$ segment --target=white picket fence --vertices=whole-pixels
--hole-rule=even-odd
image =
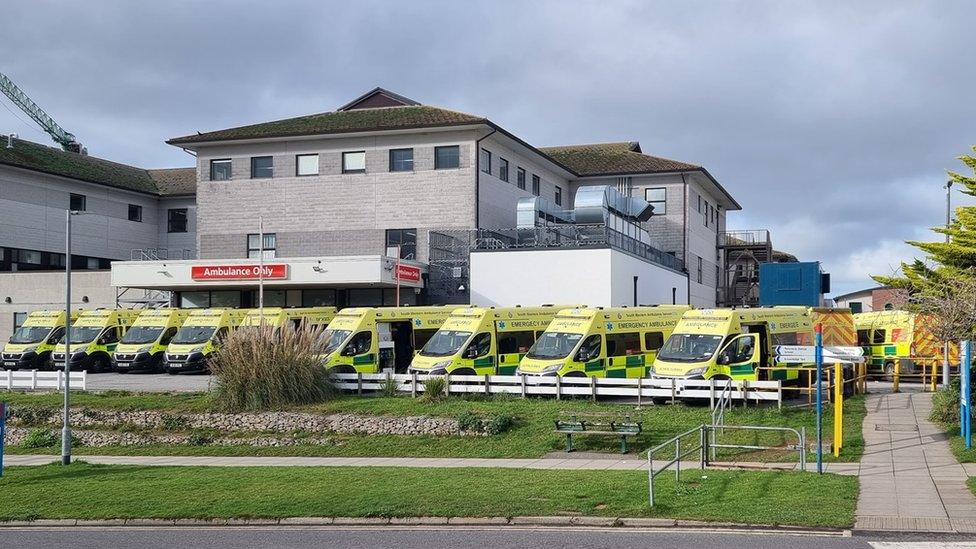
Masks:
[[[60,370],[52,371],[24,370],[6,370],[0,372],[0,387],[9,390],[64,390],[64,372]],[[87,374],[83,371],[71,371],[70,376],[70,390],[86,390]]]
[[[523,396],[549,396],[559,399],[565,396],[582,396],[594,399],[601,397],[629,397],[637,399],[639,405],[646,399],[666,399],[672,401],[695,399],[709,401],[712,408],[718,400],[727,381],[654,378],[646,378],[544,377],[509,375],[489,375],[481,376],[450,375],[445,386],[446,394],[513,394]],[[424,381],[431,376],[412,374],[394,374],[390,373],[362,374],[333,374],[334,379],[340,389],[360,394],[379,391],[390,378],[398,383],[398,391],[415,396],[424,392]],[[730,399],[744,402],[775,402],[782,407],[783,394],[781,381],[734,381]]]

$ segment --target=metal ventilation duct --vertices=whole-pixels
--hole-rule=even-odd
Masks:
[[[579,187],[576,192],[574,206],[575,222],[579,224],[589,224],[606,223],[605,212],[609,211],[625,219],[638,222],[647,221],[653,214],[653,207],[647,202],[638,198],[630,198],[622,195],[614,187],[605,185]]]
[[[564,210],[548,200],[537,196],[520,198],[517,203],[516,222],[517,228],[533,228],[541,224],[553,223],[562,224],[569,224],[573,223],[573,219],[572,212]]]

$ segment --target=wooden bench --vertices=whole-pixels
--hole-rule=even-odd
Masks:
[[[555,423],[555,432],[566,436],[566,452],[573,452],[572,435],[586,435],[617,436],[620,440],[620,450],[622,454],[627,454],[628,448],[627,437],[636,436],[642,432],[642,422],[633,420],[631,416],[611,413],[591,413],[561,412]]]

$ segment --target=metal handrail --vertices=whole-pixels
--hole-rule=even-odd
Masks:
[[[724,425],[724,415],[726,408],[731,406],[733,389],[733,379],[728,379],[720,395],[719,400],[712,414],[712,426],[720,426]],[[717,430],[713,429],[710,434],[710,440],[711,458],[716,460],[716,453],[714,443],[716,442]]]
[[[757,426],[723,425],[722,429],[762,431],[771,431],[790,432],[796,435],[798,440],[799,463],[801,471],[806,471],[806,443],[805,428],[801,427],[799,430],[789,427]],[[713,447],[718,448],[761,450],[777,449],[777,447],[767,446],[724,444],[719,444],[715,443]],[[705,426],[709,429],[715,429],[716,426]]]

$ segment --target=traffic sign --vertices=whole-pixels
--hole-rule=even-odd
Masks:
[[[776,362],[785,363],[813,363],[815,359],[815,346],[781,345],[775,347]],[[863,348],[851,346],[831,346],[822,348],[822,358],[825,363],[863,363],[865,360],[863,356]]]

